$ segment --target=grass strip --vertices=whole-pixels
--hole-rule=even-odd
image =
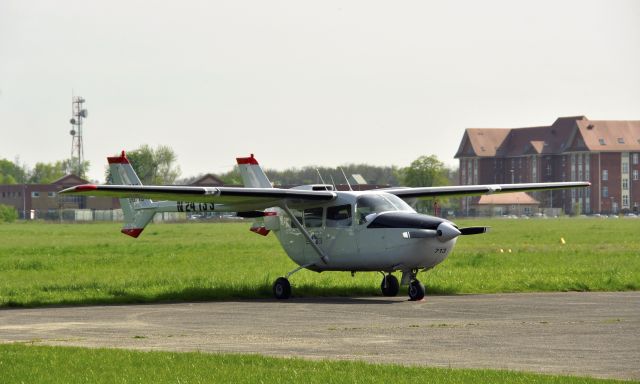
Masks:
[[[579,377],[555,376],[497,370],[410,367],[343,361],[311,361],[299,359],[274,358],[251,355],[210,354],[194,352],[184,353],[162,352],[148,352],[113,349],[93,349],[69,347],[32,346],[17,344],[0,344],[0,370],[3,383],[155,383],[280,383],[287,382],[322,383],[379,383],[402,382],[437,383],[611,383],[618,381]]]
[[[271,283],[297,266],[287,257],[274,236],[262,237],[249,232],[250,223],[207,223],[151,224],[137,240],[119,233],[119,223],[68,224],[22,223],[0,225],[0,307],[189,301],[271,297]],[[481,219],[455,222],[460,226],[489,225],[493,230],[486,235],[462,236],[452,254],[442,264],[420,276],[430,294],[571,291],[620,291],[640,289],[640,238],[637,234],[640,219],[569,219],[527,220]],[[376,273],[357,273],[354,278],[347,272],[324,272],[301,271],[291,277],[294,296],[380,296],[380,275]]]

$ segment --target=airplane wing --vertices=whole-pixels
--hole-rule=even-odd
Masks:
[[[317,191],[295,190],[275,188],[254,188],[220,187],[168,186],[115,185],[102,185],[86,184],[68,188],[59,192],[63,194],[126,198],[138,198],[160,200],[181,201],[222,204],[232,207],[249,207],[253,209],[264,209],[280,205],[284,201],[294,204],[302,204],[314,202],[330,201],[336,198],[337,194],[331,191]]]
[[[501,193],[548,190],[582,187],[587,187],[591,185],[589,182],[550,182],[548,183],[533,183],[511,184],[470,185],[431,187],[405,188],[394,188],[384,189],[384,192],[392,194],[404,199],[417,198],[457,197],[483,195],[497,193]]]

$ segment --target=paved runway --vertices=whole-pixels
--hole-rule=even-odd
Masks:
[[[341,359],[445,367],[491,368],[626,379],[640,379],[640,292],[619,293],[565,293],[432,296],[421,302],[409,302],[402,298],[337,298],[293,299],[286,301],[262,300],[173,304],[12,309],[0,310],[0,342],[33,341],[39,344],[111,347],[156,350],[255,353],[276,356]]]

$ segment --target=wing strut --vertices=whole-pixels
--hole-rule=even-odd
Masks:
[[[322,261],[326,264],[328,264],[329,260],[328,256],[324,252],[315,242],[311,237],[311,236],[298,220],[293,214],[286,204],[282,204],[282,208],[287,214],[296,228],[301,231],[301,232],[309,243],[319,256]]]

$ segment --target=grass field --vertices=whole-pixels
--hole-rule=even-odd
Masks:
[[[273,234],[265,238],[248,232],[249,223],[195,223],[150,225],[138,240],[119,233],[119,224],[69,224],[15,223],[0,225],[0,306],[33,306],[57,304],[79,304],[209,300],[216,299],[270,297],[272,281],[296,266],[288,259]],[[640,289],[640,219],[572,219],[526,220],[486,219],[458,221],[458,225],[491,225],[493,230],[485,235],[461,237],[453,253],[444,263],[420,276],[430,294],[548,291],[611,291]],[[347,272],[316,273],[303,270],[291,278],[295,296],[379,295],[380,274],[360,273],[353,277]]]
[[[360,362],[316,361],[262,357],[253,355],[235,355],[191,353],[145,352],[125,350],[90,349],[63,347],[13,345],[0,345],[0,368],[3,383],[150,383],[283,383],[287,382],[322,383],[445,383],[613,383],[618,381],[576,377],[540,375],[507,371],[408,367],[393,365],[379,365]]]

